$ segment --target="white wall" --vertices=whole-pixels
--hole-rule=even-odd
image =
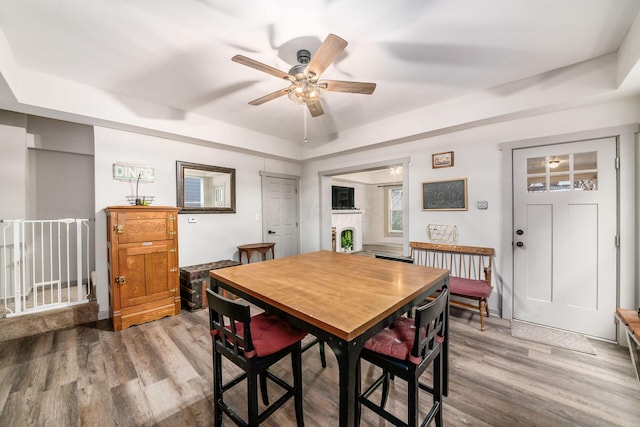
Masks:
[[[28,116],[27,121],[27,133],[34,135],[32,148],[88,155],[93,155],[93,130],[92,126],[85,125],[58,120],[34,116]]]
[[[197,214],[179,215],[179,265],[184,266],[225,259],[238,259],[236,245],[262,241],[262,211],[260,170],[296,176],[301,175],[301,166],[296,163],[270,159],[161,138],[95,126],[95,181],[96,239],[96,269],[98,284],[97,296],[100,307],[100,318],[108,316],[108,304],[106,238],[106,219],[104,207],[127,204],[126,196],[133,193],[131,184],[112,179],[112,164],[119,162],[141,164],[153,167],[155,171],[155,183],[140,184],[140,194],[156,196],[153,206],[176,206],[176,160],[200,163],[236,169],[236,214]],[[197,223],[188,223],[188,217],[196,217]]]
[[[640,101],[637,97],[620,101],[596,104],[579,108],[487,125],[412,142],[345,155],[305,163],[303,169],[302,204],[307,207],[302,218],[302,252],[313,251],[325,246],[327,241],[325,234],[331,232],[320,228],[321,219],[320,182],[317,172],[351,167],[356,171],[361,164],[382,161],[386,159],[409,156],[411,161],[404,172],[408,174],[409,223],[404,226],[411,240],[426,240],[426,225],[431,223],[456,225],[459,233],[458,244],[488,246],[496,249],[494,269],[494,293],[490,300],[490,307],[495,312],[501,312],[501,296],[504,289],[510,289],[512,279],[503,276],[502,252],[512,250],[503,237],[503,183],[510,183],[510,171],[503,169],[500,143],[536,137],[561,134],[640,122]],[[422,181],[468,178],[468,211],[422,212]],[[454,151],[455,166],[450,168],[431,169],[431,154],[443,151]],[[632,284],[627,281],[621,284],[623,293],[628,293],[629,288],[635,288],[638,296],[638,277]],[[489,208],[485,210],[476,210],[476,201],[487,200]]]

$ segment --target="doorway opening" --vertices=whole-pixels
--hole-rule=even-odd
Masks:
[[[409,158],[401,158],[378,163],[355,166],[336,170],[320,172],[321,198],[321,245],[323,249],[345,252],[342,231],[352,228],[351,252],[361,255],[373,256],[377,253],[399,256],[407,255],[409,251],[409,226],[407,181],[409,164]],[[335,195],[344,194],[345,188],[349,188],[354,200],[347,206],[334,200]]]

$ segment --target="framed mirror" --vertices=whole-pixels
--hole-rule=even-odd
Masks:
[[[176,161],[176,171],[177,205],[182,213],[235,213],[236,209],[235,200],[235,169],[186,162]]]

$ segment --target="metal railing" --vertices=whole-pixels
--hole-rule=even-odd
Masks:
[[[55,220],[0,220],[0,299],[7,317],[42,311],[87,302],[92,291],[90,267],[90,220],[67,218]]]

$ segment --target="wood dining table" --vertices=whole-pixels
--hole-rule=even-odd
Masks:
[[[355,426],[355,412],[358,401],[357,393],[359,389],[356,366],[365,341],[408,311],[438,289],[449,284],[449,270],[432,268],[394,261],[328,251],[318,251],[279,259],[210,271],[212,290],[222,288],[270,312],[280,315],[295,326],[306,331],[324,341],[331,347],[337,359],[339,371],[339,426]],[[445,321],[445,339],[443,344],[444,372],[443,388],[446,396],[448,387],[448,309]]]

